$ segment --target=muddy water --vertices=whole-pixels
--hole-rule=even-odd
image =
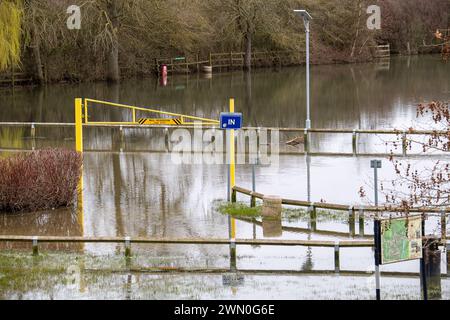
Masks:
[[[82,209],[14,215],[0,215],[0,234],[35,235],[126,236],[181,238],[196,237],[224,238],[228,236],[228,219],[217,211],[217,203],[226,199],[227,169],[225,165],[175,164],[167,146],[165,133],[161,130],[127,130],[121,142],[116,129],[85,129],[84,187]],[[227,110],[227,98],[236,97],[236,109],[244,114],[244,124],[251,126],[303,127],[305,121],[304,68],[257,70],[250,76],[238,72],[216,75],[211,80],[195,76],[169,77],[169,85],[163,88],[154,80],[127,80],[119,86],[109,86],[102,83],[50,86],[42,90],[33,89],[1,90],[0,122],[73,122],[73,97],[85,97],[106,100],[217,119],[219,112]],[[372,64],[341,66],[318,66],[312,68],[312,127],[366,129],[424,127],[428,121],[416,119],[416,105],[425,100],[450,100],[450,65],[443,65],[437,56],[392,59],[389,67]],[[372,171],[370,165],[371,156],[310,156],[281,153],[278,165],[256,167],[256,191],[295,199],[347,204],[366,203],[358,196],[358,189],[363,185],[371,192]],[[238,269],[334,270],[333,249],[310,248],[238,247]],[[144,257],[135,261],[138,265],[211,268],[226,268],[230,265],[228,248],[211,246],[132,246],[135,253]],[[373,232],[370,221],[355,226],[356,231],[352,236],[345,213],[324,215],[317,223],[317,231],[311,231],[307,216],[283,221],[282,233],[276,236],[282,239],[323,239],[330,240],[369,237]],[[0,147],[5,155],[12,150],[60,146],[74,148],[73,129],[38,128],[35,141],[30,140],[30,128],[4,128],[0,129]],[[367,271],[374,269],[372,249],[342,249],[341,269]],[[312,151],[351,152],[351,135],[331,135],[312,136]],[[102,256],[121,255],[122,245],[87,244],[83,246],[42,247],[44,251],[67,250]],[[237,221],[237,238],[262,238],[266,235],[260,222]],[[358,148],[360,152],[373,153],[389,151],[380,138],[361,136]],[[117,110],[103,109],[98,106],[91,116],[97,120],[126,120],[129,114]],[[251,165],[245,164],[237,167],[237,185],[251,189]],[[419,263],[414,261],[385,267],[385,271],[419,272]],[[254,277],[245,284],[243,292],[250,292],[253,285],[273,285],[271,276]],[[410,157],[411,162],[421,166],[431,164],[437,159],[449,161],[448,156]],[[227,297],[227,292],[200,290],[195,293],[183,292],[182,296]],[[415,298],[419,289],[415,277],[403,286],[407,298]],[[387,181],[396,177],[391,166],[386,160],[380,178]],[[285,146],[284,142],[296,135],[286,134],[280,137],[282,150],[291,153],[301,150]],[[439,232],[436,219],[430,218],[427,228],[428,233]],[[298,281],[315,281],[293,277],[285,280],[298,288]],[[35,291],[25,289],[25,297],[46,296]],[[64,289],[52,293],[59,297],[72,296]],[[101,295],[104,284],[92,289],[95,297]],[[136,296],[149,297],[145,290],[137,289]],[[5,244],[2,249],[18,248],[12,244]],[[390,297],[395,298],[404,294],[402,289]],[[446,271],[446,262],[443,258],[441,270]],[[248,197],[238,197],[240,201],[249,202]],[[448,297],[449,285],[442,287]],[[330,297],[340,297],[337,289]],[[114,280],[121,284],[124,279],[118,277]],[[191,281],[221,281],[212,279]],[[347,297],[353,297],[350,288]]]

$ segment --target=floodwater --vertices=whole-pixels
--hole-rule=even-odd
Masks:
[[[227,197],[227,165],[221,164],[175,163],[167,137],[175,133],[173,129],[125,129],[121,140],[117,129],[86,128],[84,140],[83,200],[79,209],[10,215],[0,214],[0,235],[115,236],[181,238],[228,238],[228,217],[218,212],[217,205]],[[228,98],[236,98],[236,111],[242,112],[245,126],[266,127],[303,127],[305,122],[305,68],[288,68],[279,70],[255,70],[250,76],[240,72],[216,74],[209,80],[198,75],[170,77],[165,87],[152,79],[134,79],[112,86],[102,83],[75,85],[54,85],[42,88],[0,89],[0,122],[74,122],[73,98],[85,97],[216,119],[228,108]],[[57,262],[64,259],[59,268],[69,268],[82,254],[99,258],[94,267],[82,266],[84,283],[75,290],[59,278],[66,278],[65,270],[56,275],[37,268],[37,278],[22,286],[12,285],[27,272],[8,273],[10,260],[21,261],[9,255],[11,250],[30,250],[31,244],[1,244],[0,298],[105,298],[172,298],[286,298],[373,299],[371,277],[364,276],[324,274],[275,276],[266,274],[245,274],[243,283],[229,288],[221,275],[184,274],[162,275],[133,272],[110,261],[123,260],[123,244],[43,245],[41,249]],[[368,129],[426,127],[430,119],[416,119],[417,103],[433,100],[450,100],[450,64],[443,64],[438,56],[392,58],[389,64],[369,64],[316,66],[312,67],[312,127],[320,128]],[[280,133],[280,155],[277,164],[256,166],[256,190],[261,193],[279,195],[285,198],[354,205],[372,202],[372,172],[369,154],[386,153],[390,150],[380,137],[360,135],[357,149],[363,156],[353,156],[351,134],[312,134],[311,149],[316,155],[304,156],[299,148],[286,146],[284,142],[295,137],[296,133]],[[334,270],[334,248],[237,246],[237,268],[263,271],[274,270],[314,272]],[[318,217],[317,231],[312,230],[307,216],[283,220],[283,231],[271,235],[259,221],[237,221],[237,238],[321,239],[329,240],[370,238],[373,226],[367,219],[363,225],[356,224],[356,232],[350,232],[346,213],[329,212]],[[133,245],[133,268],[169,267],[174,268],[227,268],[231,265],[228,246],[164,245]],[[2,154],[51,146],[74,148],[74,128],[37,128],[36,139],[30,139],[30,128],[1,127],[0,132],[0,149]],[[386,299],[420,299],[419,277],[405,277],[386,277]],[[341,249],[341,270],[369,272],[373,270],[373,252],[370,248]],[[130,120],[129,113],[94,104],[90,121],[111,121]],[[417,155],[403,159],[417,166],[429,166],[437,160],[450,161],[449,155],[419,155],[421,150],[410,150]],[[248,164],[237,165],[236,184],[251,190],[252,166]],[[419,261],[412,261],[382,267],[382,271],[419,272]],[[388,181],[396,178],[392,166],[385,157],[379,179]],[[431,216],[427,223],[427,233],[440,233],[437,219]],[[442,278],[442,299],[450,297],[450,283]],[[362,185],[368,190],[369,199],[360,199],[358,191]],[[448,274],[446,254],[443,250],[441,271]],[[349,153],[331,157],[320,152]],[[116,267],[123,273],[102,272]],[[250,202],[247,196],[238,196],[239,201]],[[36,268],[36,262],[28,268]]]

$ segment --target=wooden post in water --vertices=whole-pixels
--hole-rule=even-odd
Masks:
[[[361,207],[359,210],[358,216],[359,220],[359,236],[362,237],[364,236],[365,232],[365,226],[364,211]]]
[[[353,155],[356,155],[357,153],[357,134],[356,130],[353,130],[352,137],[352,145]]]
[[[407,154],[407,136],[405,131],[402,136],[402,152],[403,156],[406,156]]]
[[[353,237],[355,236],[356,232],[356,224],[355,211],[354,207],[350,207],[349,210],[349,221],[348,219],[349,227],[349,234]]]
[[[34,139],[35,139],[35,125],[33,122],[31,125],[31,138]]]
[[[441,299],[442,295],[441,282],[441,252],[439,248],[439,239],[427,239],[425,242],[424,257],[427,291],[426,289],[428,299],[434,300]]]
[[[445,208],[444,208],[441,213],[441,235],[442,241],[445,241],[446,239],[447,230],[446,227],[447,222],[446,219],[446,212]]]
[[[447,243],[446,247],[447,263],[447,277],[450,277],[450,243]]]
[[[36,256],[39,254],[38,249],[38,237],[36,236],[34,237],[33,237],[32,241],[32,245],[33,255]]]
[[[131,256],[131,244],[130,237],[125,237],[125,256],[126,258],[130,258]]]
[[[339,242],[335,242],[334,251],[334,255],[335,269],[335,273],[339,273],[340,271],[340,251]]]
[[[308,206],[308,210],[310,214],[310,227],[313,232],[317,230],[317,209],[313,202],[313,204],[309,207]]]

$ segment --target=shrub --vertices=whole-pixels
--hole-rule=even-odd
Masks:
[[[82,157],[80,153],[74,151],[62,149],[44,149],[29,153],[16,155],[8,158],[0,158],[0,211],[5,212],[28,212],[66,207],[73,205],[76,199],[76,193],[81,173],[82,161]]]

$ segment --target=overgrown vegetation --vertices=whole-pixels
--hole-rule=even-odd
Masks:
[[[94,79],[106,79],[113,81],[132,75],[146,75],[151,74],[155,58],[181,56],[188,57],[191,61],[198,56],[203,60],[208,57],[209,52],[245,52],[245,66],[249,70],[251,51],[278,51],[283,50],[297,52],[304,49],[304,27],[300,18],[293,13],[293,9],[306,8],[314,18],[311,28],[312,63],[346,62],[370,60],[370,47],[378,43],[390,43],[396,52],[406,52],[408,44],[414,54],[424,42],[431,43],[436,29],[448,28],[449,10],[449,0],[424,1],[420,0],[380,0],[376,1],[362,0],[192,0],[99,0],[95,1],[77,0],[2,0],[0,8],[0,68],[17,62],[19,55],[17,40],[21,29],[22,65],[25,70],[33,74],[37,81],[78,81]],[[366,23],[368,16],[366,9],[371,4],[380,4],[382,16],[382,30],[367,30]],[[78,5],[81,9],[81,30],[68,30],[66,22],[69,16],[66,11],[69,5]]]
[[[74,151],[62,149],[44,149],[0,159],[0,212],[28,212],[42,210],[54,209],[73,205],[76,199],[76,193],[80,178],[82,162],[82,155]]]

